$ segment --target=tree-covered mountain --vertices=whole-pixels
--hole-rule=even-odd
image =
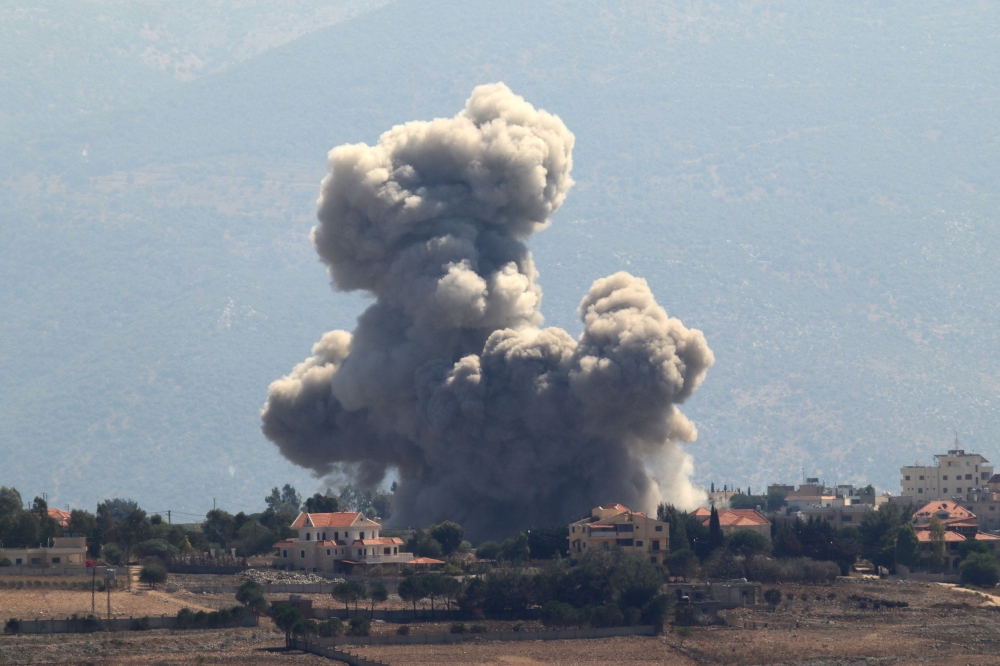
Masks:
[[[356,9],[354,17],[247,56],[219,55],[220,66],[189,80],[144,64],[116,69],[123,91],[79,115],[41,111],[37,90],[64,89],[70,80],[109,80],[101,66],[77,57],[69,70],[14,58],[38,42],[4,47],[0,74],[24,95],[3,102],[3,160],[0,166],[0,331],[0,483],[49,494],[52,504],[90,504],[111,493],[201,512],[213,496],[257,506],[270,487],[288,480],[307,488],[306,474],[285,464],[259,433],[258,412],[268,384],[304,357],[323,331],[351,324],[362,304],[358,297],[332,294],[307,238],[326,151],[343,142],[372,142],[393,123],[454,114],[478,83],[501,80],[532,103],[560,115],[576,136],[574,188],[551,228],[532,239],[549,323],[579,330],[574,309],[592,280],[622,268],[645,278],[670,313],[705,331],[718,361],[685,412],[699,424],[695,479],[757,486],[809,474],[898,491],[898,466],[943,450],[958,432],[963,446],[993,456],[1000,385],[997,349],[1000,237],[998,223],[998,8],[954,2],[811,6],[788,2],[709,3],[564,1],[495,3],[430,0]],[[223,29],[214,54],[242,53]],[[73,47],[81,54],[119,51],[83,40]],[[0,14],[0,31],[14,30],[10,14]]]

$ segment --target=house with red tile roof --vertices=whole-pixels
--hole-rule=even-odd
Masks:
[[[47,508],[47,514],[57,522],[61,527],[66,528],[69,526],[69,522],[71,515],[69,512],[55,508]]]
[[[661,564],[664,558],[669,552],[669,524],[650,517],[644,513],[631,510],[620,504],[613,504],[608,506],[593,508],[589,517],[569,524],[570,558],[577,558],[595,550],[609,550],[613,548],[619,548],[628,553],[641,554],[655,564]]]
[[[913,514],[912,518],[920,549],[921,563],[918,568],[928,569],[934,546],[930,525],[933,518],[940,520],[945,530],[944,536],[945,546],[945,573],[957,573],[962,560],[960,544],[969,541],[974,541],[987,545],[996,554],[1000,554],[1000,536],[979,531],[978,517],[967,508],[953,501],[934,501],[926,504]]]
[[[406,563],[413,559],[412,554],[400,552],[404,541],[396,537],[380,537],[381,525],[357,512],[304,513],[298,515],[291,525],[291,529],[297,532],[297,538],[280,541],[274,544],[275,554],[274,564],[284,568],[322,573],[344,572],[358,565],[362,566]]]
[[[728,537],[738,530],[747,530],[757,532],[769,540],[771,536],[771,522],[754,509],[722,509],[717,511],[719,516],[720,526],[725,536]],[[705,508],[698,508],[691,514],[701,520],[704,525],[709,526],[711,511]]]

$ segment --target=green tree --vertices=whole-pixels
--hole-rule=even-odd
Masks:
[[[167,581],[167,571],[161,566],[154,564],[148,564],[142,567],[140,574],[140,581],[147,584],[154,590],[157,583],[161,583]]]
[[[552,559],[556,557],[566,557],[569,553],[569,528],[565,525],[555,525],[551,526],[543,526],[530,529],[527,533],[530,557],[532,559]]]
[[[450,521],[445,521],[439,524],[431,525],[430,530],[430,536],[440,545],[441,551],[445,556],[452,554],[458,549],[462,542],[464,535],[464,529],[459,525]]]
[[[766,555],[770,553],[772,546],[770,541],[762,535],[756,532],[750,530],[742,529],[734,532],[728,539],[727,546],[729,550],[735,554],[742,556],[748,561],[755,555]]]
[[[17,511],[23,510],[24,503],[20,494],[16,489],[12,487],[0,486],[0,517],[12,514]]]
[[[415,557],[426,557],[438,559],[443,556],[441,544],[428,533],[421,529],[417,529],[408,541],[406,547],[408,551],[413,553]]]
[[[698,575],[699,567],[699,560],[693,551],[689,549],[683,549],[671,553],[665,558],[664,562],[669,572],[673,575],[687,579]]]
[[[207,512],[206,517],[202,525],[202,532],[209,543],[215,544],[220,548],[226,549],[231,535],[235,533],[234,517],[227,512],[221,509],[214,509]]]
[[[897,503],[887,502],[874,511],[865,513],[862,517],[860,528],[861,544],[861,555],[877,565],[889,568],[894,567],[895,539],[899,529],[908,520]]]
[[[721,528],[719,516],[716,507],[712,506],[710,515],[708,540],[709,544],[709,551],[712,552],[725,546],[725,536]]]
[[[773,612],[782,599],[781,591],[775,588],[770,588],[763,593],[764,600],[772,606],[772,610]]]
[[[960,566],[960,573],[962,582],[983,587],[994,587],[1000,580],[1000,569],[998,565],[996,556],[991,553],[973,552]]]
[[[432,573],[420,575],[421,586],[431,603],[431,614],[433,619],[435,612],[435,600],[445,592],[447,584],[445,581],[446,577],[440,574]]]
[[[416,576],[411,575],[400,581],[398,585],[397,592],[401,599],[405,602],[412,602],[414,613],[416,613],[416,603],[427,595],[421,578]]]
[[[365,597],[365,588],[363,584],[356,581],[345,581],[335,585],[332,592],[332,596],[337,600],[345,604],[345,611],[349,611],[349,604],[353,602],[356,612],[359,601]]]
[[[384,584],[380,582],[373,582],[368,584],[368,591],[367,595],[371,603],[371,616],[374,620],[374,612],[376,604],[384,603],[388,598],[388,593]]]
[[[497,559],[500,552],[500,544],[494,541],[486,541],[479,545],[476,550],[476,557],[479,559]]]
[[[337,498],[323,495],[316,492],[313,496],[307,499],[302,507],[302,511],[309,513],[331,513],[339,511],[339,503]]]
[[[636,555],[630,555],[621,559],[617,564],[611,577],[610,582],[614,598],[626,619],[630,608],[640,610],[658,594],[665,581],[659,570],[644,557]]]
[[[264,588],[259,584],[252,580],[248,580],[241,584],[237,591],[235,596],[236,600],[249,610],[257,614],[261,614],[267,607],[267,603],[264,594]]]
[[[507,539],[501,544],[498,558],[506,562],[516,563],[527,562],[530,557],[530,550],[527,535],[523,533],[519,533],[514,537]]]
[[[931,549],[930,566],[933,572],[938,572],[943,571],[947,562],[946,557],[946,544],[945,529],[943,523],[936,515],[931,518],[929,529],[931,538]]]
[[[285,633],[286,647],[291,647],[291,638],[293,631],[297,625],[304,621],[304,616],[300,610],[288,604],[279,604],[272,607],[270,611],[270,616],[275,625]]]
[[[895,558],[897,563],[909,567],[914,567],[919,564],[920,558],[919,540],[918,539],[912,523],[907,522],[899,528],[896,539]]]

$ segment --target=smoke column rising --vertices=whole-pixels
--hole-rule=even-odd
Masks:
[[[462,523],[472,539],[502,536],[531,525],[565,523],[599,504],[616,502],[647,510],[662,498],[691,507],[704,495],[690,484],[691,460],[678,443],[696,439],[696,427],[676,408],[699,386],[714,359],[701,331],[686,328],[657,304],[645,281],[622,272],[595,281],[579,307],[585,330],[578,341],[559,328],[541,328],[541,291],[526,240],[561,206],[571,186],[573,136],[558,117],[539,110],[500,83],[476,87],[463,110],[453,118],[405,123],[383,134],[376,145],[340,145],[329,153],[329,173],[322,182],[313,241],[338,290],[363,290],[375,297],[352,332],[330,331],[313,347],[312,356],[271,385],[262,413],[263,431],[289,460],[322,476],[340,472],[367,486],[379,484],[391,468],[399,471],[393,523],[423,526],[446,518]]]

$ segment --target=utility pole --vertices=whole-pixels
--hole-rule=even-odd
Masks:
[[[96,606],[96,566],[92,568],[92,614],[96,613],[95,612]]]
[[[167,511],[168,515],[168,526],[172,524],[171,521],[171,511],[169,510]]]

